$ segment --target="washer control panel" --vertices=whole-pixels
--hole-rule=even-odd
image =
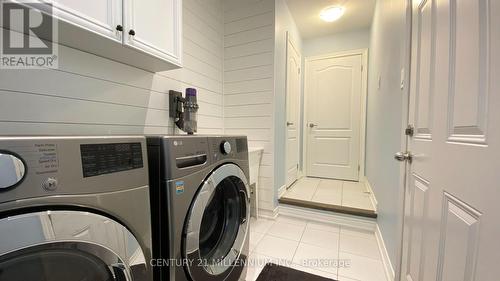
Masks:
[[[39,198],[47,196],[94,194],[116,192],[130,190],[135,188],[148,186],[148,178],[146,158],[147,154],[145,137],[141,136],[62,136],[50,137],[36,136],[28,137],[0,137],[0,207],[4,203],[30,198]]]
[[[218,136],[214,137],[210,137],[208,138],[210,150],[210,154],[213,161],[219,161],[225,159],[238,158],[240,153],[248,153],[247,142],[246,137],[242,136]]]
[[[227,141],[223,141],[220,146],[220,149],[223,154],[227,155],[231,153],[232,149],[231,143]]]
[[[80,145],[83,174],[84,177],[89,177],[118,172],[136,169],[143,167],[142,148],[140,141],[135,143],[115,143],[93,144],[84,144]]]

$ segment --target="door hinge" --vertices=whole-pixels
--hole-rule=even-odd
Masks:
[[[364,69],[364,65],[361,65],[361,71],[362,73]]]
[[[358,172],[360,172],[360,165],[358,165]]]
[[[409,124],[405,130],[405,135],[410,136],[408,137],[413,137],[414,133],[415,130],[413,125],[411,124]]]
[[[302,73],[301,72],[301,68],[298,68],[298,74]]]

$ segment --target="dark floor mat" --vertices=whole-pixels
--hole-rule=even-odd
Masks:
[[[270,263],[268,262],[259,275],[256,281],[317,281],[335,281],[334,279],[330,279],[308,273],[287,267],[282,266]]]

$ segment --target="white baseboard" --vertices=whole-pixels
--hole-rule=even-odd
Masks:
[[[371,218],[367,218],[338,213],[334,213],[326,211],[310,209],[296,206],[286,205],[279,205],[279,215],[309,220],[323,223],[340,225],[357,228],[370,231],[375,231],[376,225],[376,220]]]
[[[286,191],[286,185],[281,186],[278,190],[278,199],[282,197]]]
[[[273,220],[277,218],[279,213],[280,207],[279,205],[272,210],[264,209],[259,209],[258,215],[260,217],[258,218],[271,219]]]
[[[375,234],[381,255],[383,264],[385,269],[386,277],[388,281],[394,281],[395,279],[395,272],[389,257],[380,229],[378,225],[376,225]]]
[[[377,211],[378,203],[377,199],[376,201],[375,193],[374,193],[372,188],[371,185],[366,177],[364,177],[364,182],[366,190],[366,191],[370,193],[370,200],[374,207],[375,211]]]

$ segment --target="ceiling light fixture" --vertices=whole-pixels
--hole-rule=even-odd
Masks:
[[[343,7],[337,6],[331,6],[326,8],[325,8],[321,11],[320,16],[320,18],[324,21],[328,22],[332,22],[338,20],[344,14],[345,10]]]

